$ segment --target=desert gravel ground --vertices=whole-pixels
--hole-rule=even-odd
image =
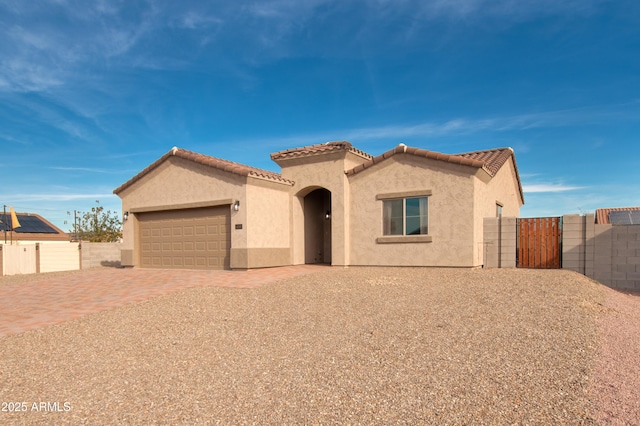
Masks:
[[[248,290],[210,287],[193,288],[54,326],[0,338],[0,401],[26,403],[26,412],[0,412],[0,424],[552,424],[640,423],[639,410],[624,398],[637,397],[637,356],[624,338],[639,339],[632,326],[621,340],[602,333],[618,333],[629,319],[639,320],[640,297],[616,293],[578,274],[566,271],[387,268],[336,268]],[[635,379],[620,378],[617,357],[606,345],[624,346],[629,365],[635,363]],[[34,411],[33,403],[46,402],[57,412]],[[624,400],[624,409],[610,408]]]

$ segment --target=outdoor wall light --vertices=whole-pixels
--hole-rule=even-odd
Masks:
[[[235,202],[233,206],[234,211],[238,211],[239,209],[240,201],[238,200],[236,201]]]
[[[129,216],[129,212],[127,211],[125,211],[123,215],[123,220],[126,221],[127,221]]]
[[[325,214],[325,219],[328,220],[331,218],[331,214],[329,210],[327,210]]]

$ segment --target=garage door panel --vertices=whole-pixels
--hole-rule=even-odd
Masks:
[[[220,269],[229,268],[230,232],[229,205],[211,208],[191,209],[157,212],[138,213],[139,225],[139,246],[141,263],[142,267]]]

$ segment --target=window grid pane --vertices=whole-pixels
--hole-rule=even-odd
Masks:
[[[383,224],[383,235],[402,235],[403,229],[403,200],[385,200],[383,206],[384,211]]]
[[[419,197],[417,198],[409,198],[405,199],[406,211],[406,216],[405,235],[419,235],[428,233],[428,208],[427,210],[428,202],[428,197]]]
[[[428,235],[428,197],[413,197],[403,199],[383,200],[383,235]]]

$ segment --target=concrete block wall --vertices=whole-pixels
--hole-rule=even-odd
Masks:
[[[582,215],[565,215],[562,219],[562,268],[572,270],[588,276],[593,276],[594,231],[595,233],[594,220],[594,214]]]
[[[594,244],[596,248],[594,255],[593,262],[594,268],[593,275],[587,275],[592,278],[606,285],[612,285],[612,264],[613,256],[612,225],[598,225],[594,227]]]
[[[577,271],[606,285],[618,289],[640,291],[640,225],[622,225],[616,226],[605,224],[594,224],[594,214],[583,215],[567,215],[563,217],[563,268]]]
[[[629,225],[625,226],[610,226],[610,230],[606,234],[611,235],[611,277],[609,285],[615,288],[640,291],[640,225]],[[598,256],[602,259],[605,251],[597,251]],[[605,272],[604,267],[602,272]]]
[[[115,267],[121,265],[121,255],[122,243],[100,243],[82,242],[82,261],[81,268],[84,269],[103,266],[110,266]]]
[[[516,268],[516,247],[517,225],[517,218],[513,217],[490,217],[484,219],[483,227],[484,247],[484,267],[507,268]]]
[[[640,292],[640,225],[609,225],[595,224],[595,218],[593,214],[585,215],[564,215],[562,221],[562,268],[576,271],[613,288]],[[508,268],[516,266],[517,219],[508,217],[492,217],[484,219],[484,267]]]

